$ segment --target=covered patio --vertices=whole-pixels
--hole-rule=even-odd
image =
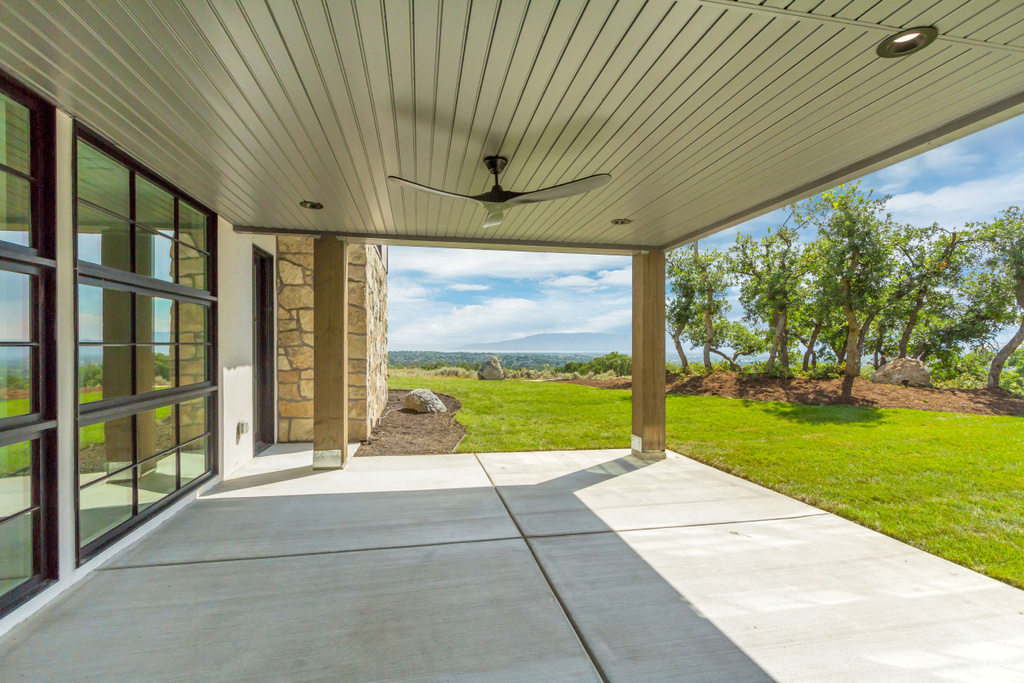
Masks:
[[[354,458],[345,470],[313,470],[310,446],[278,445],[211,489],[136,545],[121,553],[0,642],[0,664],[6,680],[574,680],[1020,680],[1024,675],[1024,593],[827,513],[673,453],[660,462],[641,461],[624,450]]]

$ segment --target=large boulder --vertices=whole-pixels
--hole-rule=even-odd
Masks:
[[[478,379],[483,380],[504,380],[504,373],[497,356],[492,356],[489,360],[483,363],[478,373]]]
[[[405,405],[407,409],[420,413],[432,413],[447,412],[447,409],[443,403],[432,391],[425,389],[416,389],[409,392],[405,398]]]
[[[899,358],[889,362],[878,369],[870,379],[876,383],[902,386],[925,387],[930,385],[930,372],[922,361],[910,358]]]

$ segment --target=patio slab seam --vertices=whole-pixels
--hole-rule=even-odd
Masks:
[[[436,542],[417,544],[402,544],[365,547],[313,552],[284,553],[267,555],[174,561],[118,565],[101,567],[96,570],[105,572],[132,569],[223,563],[267,560],[276,559],[309,557],[348,554],[363,552],[410,549],[519,540],[526,540],[521,536],[507,536],[499,537]]]
[[[531,533],[521,532],[526,539],[536,538],[537,539],[606,534],[613,534],[630,532],[649,531],[683,528],[693,528],[751,524],[793,520],[815,517],[827,516],[833,514],[826,511],[796,515],[751,519],[723,521],[700,523],[687,523],[653,526],[642,526],[616,529],[571,531],[565,532]]]
[[[530,540],[526,535],[501,492],[499,487],[495,485],[493,479],[480,459],[479,454],[473,453],[476,460],[490,482],[495,492],[525,543],[535,564],[543,577],[563,614],[599,676],[604,683],[610,683],[611,679],[603,667],[591,645],[583,636],[581,627],[577,622],[555,586],[545,567],[541,562]]]

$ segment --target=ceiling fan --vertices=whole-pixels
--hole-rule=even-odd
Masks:
[[[503,156],[486,156],[483,162],[489,173],[493,174],[495,183],[492,189],[485,193],[470,196],[444,191],[394,176],[388,176],[388,180],[396,184],[412,189],[445,197],[475,201],[482,205],[488,212],[483,224],[485,228],[499,226],[503,220],[505,211],[513,206],[564,198],[596,189],[611,180],[611,174],[600,174],[531,192],[515,192],[504,190],[498,182],[498,174],[503,171],[509,161]]]

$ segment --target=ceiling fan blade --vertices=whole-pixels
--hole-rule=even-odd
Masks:
[[[507,204],[513,205],[533,203],[563,198],[591,191],[605,184],[611,180],[611,174],[598,174],[559,185],[531,192],[523,193],[507,200]]]
[[[496,227],[502,223],[504,217],[504,213],[507,206],[506,204],[484,204],[485,208],[489,211],[483,223],[483,227],[486,228]]]
[[[393,183],[410,189],[433,194],[444,197],[460,199],[475,199],[469,196],[448,192],[427,186],[394,176],[388,176],[388,180]]]

